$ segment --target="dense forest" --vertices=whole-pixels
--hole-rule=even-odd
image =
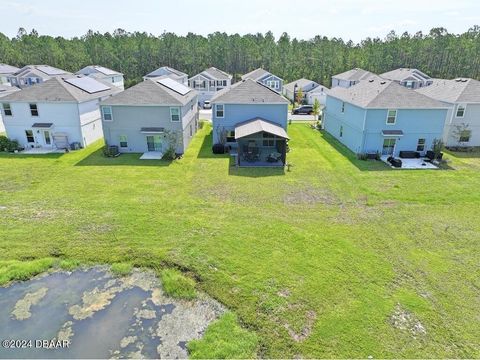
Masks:
[[[419,68],[433,77],[452,78],[462,76],[480,79],[480,26],[474,26],[462,34],[453,34],[442,28],[434,28],[427,35],[420,32],[414,34],[404,33],[399,35],[392,31],[384,39],[368,38],[357,44],[337,38],[318,36],[310,40],[291,39],[286,32],[276,40],[271,32],[243,35],[216,32],[205,37],[191,33],[185,36],[180,36],[167,32],[157,36],[141,32],[130,33],[120,29],[105,34],[89,31],[86,35],[69,39],[39,35],[34,29],[29,33],[21,27],[16,37],[10,39],[0,32],[0,62],[18,66],[29,64],[48,64],[73,72],[89,64],[100,64],[124,73],[128,85],[139,81],[143,75],[163,65],[167,65],[193,75],[212,65],[233,74],[235,78],[257,67],[264,67],[289,82],[302,77],[310,78],[329,86],[331,76],[354,67],[360,67],[373,72],[380,73],[399,67],[412,67]]]

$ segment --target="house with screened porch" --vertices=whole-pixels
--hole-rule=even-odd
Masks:
[[[230,153],[234,158],[236,165],[245,167],[254,166],[284,166],[286,162],[287,144],[289,137],[287,133],[287,117],[289,101],[272,89],[251,79],[247,79],[234,84],[230,88],[219,91],[212,101],[213,145],[220,144],[230,149]]]

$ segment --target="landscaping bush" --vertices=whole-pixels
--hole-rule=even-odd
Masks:
[[[162,159],[165,160],[174,160],[176,157],[175,148],[171,147],[169,147],[164,154]]]
[[[21,150],[21,148],[17,140],[11,140],[9,139],[5,136],[0,136],[0,151],[13,152],[17,150]]]
[[[161,277],[163,288],[166,294],[175,298],[192,299],[196,297],[195,284],[194,280],[185,276],[179,271],[175,269],[166,269],[161,272]]]
[[[10,141],[6,136],[0,136],[0,151],[7,151],[6,149],[8,148]]]

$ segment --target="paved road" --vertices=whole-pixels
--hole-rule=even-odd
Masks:
[[[292,115],[289,111],[287,119],[294,121],[312,121],[314,117],[312,116],[314,115]],[[205,120],[211,121],[212,117],[212,110],[200,109],[199,114],[199,118]]]

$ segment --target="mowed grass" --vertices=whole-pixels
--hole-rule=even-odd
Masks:
[[[7,261],[58,257],[81,263],[122,263],[153,268],[157,271],[172,267],[188,272],[197,280],[196,289],[205,291],[233,311],[244,328],[255,333],[258,340],[257,355],[264,357],[414,357],[480,357],[480,158],[447,154],[450,170],[394,171],[378,162],[359,161],[330,136],[311,129],[307,123],[289,126],[291,172],[274,169],[238,169],[230,167],[230,157],[212,155],[209,125],[199,131],[182,160],[171,162],[138,160],[138,155],[123,155],[114,159],[102,157],[99,144],[77,152],[44,156],[0,155],[0,260]],[[391,318],[398,307],[411,314],[426,330],[421,334],[393,326]]]

